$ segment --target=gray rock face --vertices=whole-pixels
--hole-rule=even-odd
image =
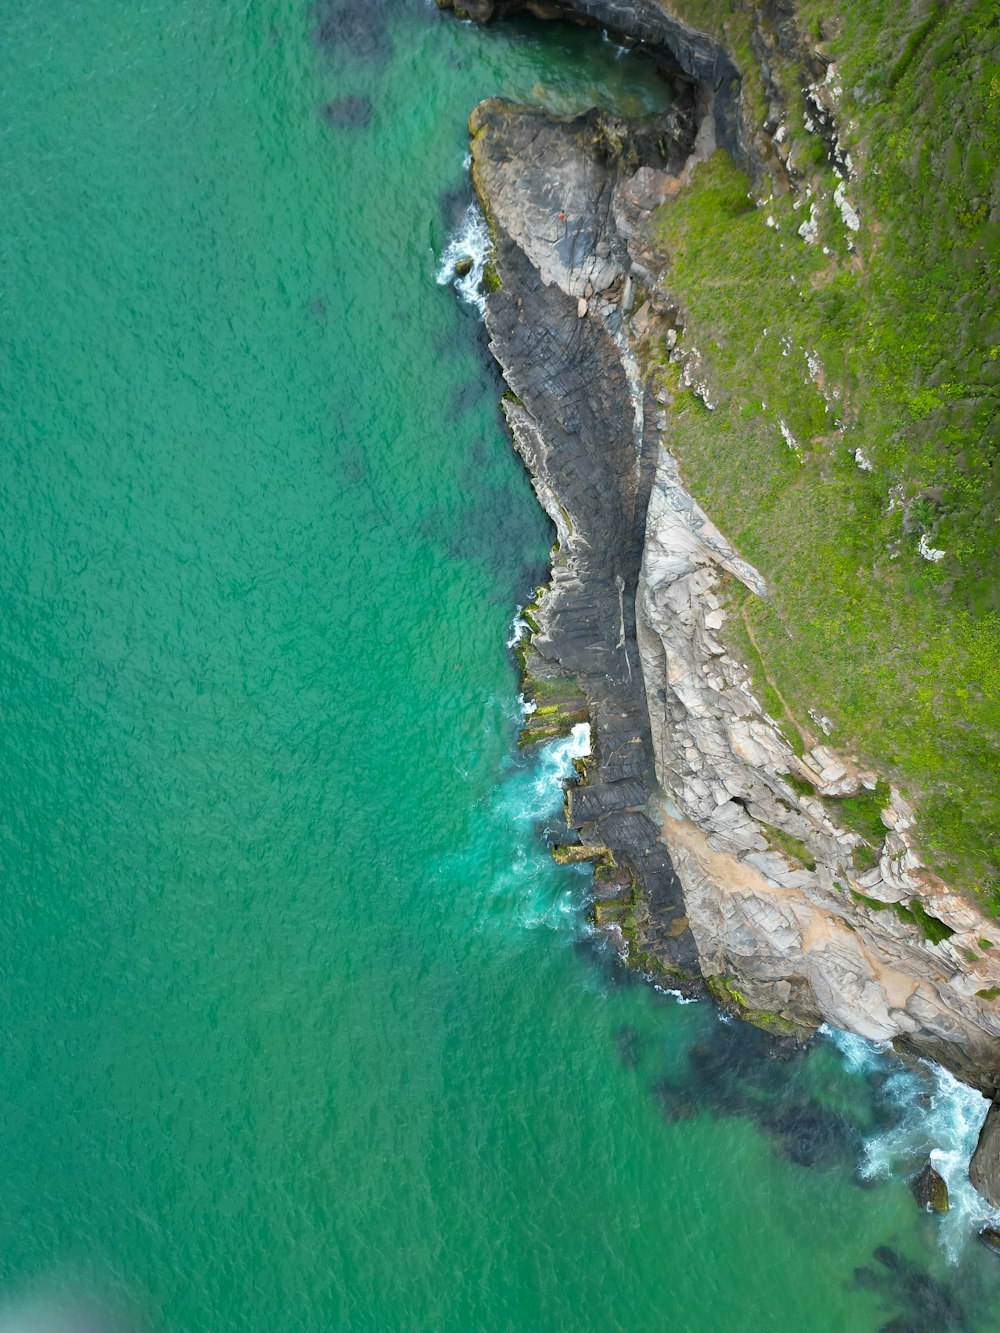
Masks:
[[[724,45],[686,23],[656,0],[437,0],[440,6],[482,23],[526,9],[544,18],[570,17],[575,22],[588,22],[644,49],[675,81],[686,82],[696,91],[704,134],[701,147],[707,153],[716,145],[725,147],[745,167],[755,173],[758,165],[748,141],[739,110],[740,74]]]
[[[974,1188],[995,1207],[1000,1208],[1000,1104],[994,1102],[989,1109],[981,1131],[977,1147],[970,1162],[969,1176]]]
[[[503,286],[488,297],[486,315],[491,347],[517,400],[504,408],[518,449],[560,537],[551,586],[541,605],[533,648],[579,681],[590,705],[596,766],[588,786],[572,795],[570,815],[584,842],[609,848],[644,884],[649,921],[642,937],[648,950],[656,940],[663,963],[685,978],[698,975],[691,932],[676,929],[684,914],[679,884],[645,800],[656,777],[645,695],[634,631],[635,602],[652,468],[642,398],[619,350],[620,298],[628,252],[612,221],[622,153],[632,154],[621,125],[594,113],[566,123],[499,101],[478,107],[471,120],[474,178],[497,238],[494,263]],[[687,145],[680,143],[669,165],[680,166]]]
[[[800,1030],[823,1021],[939,1059],[962,1078],[993,1096],[1000,1067],[1000,959],[978,948],[978,938],[995,932],[980,912],[922,866],[911,839],[912,811],[896,791],[883,812],[884,840],[869,849],[869,871],[854,868],[860,836],[835,825],[823,799],[874,788],[877,776],[821,743],[798,757],[756,698],[747,669],[727,652],[719,635],[727,618],[719,583],[724,572],[764,596],[761,575],[735,551],[685,489],[662,432],[666,423],[640,372],[635,349],[645,337],[671,342],[670,302],[646,226],[651,209],[681,186],[686,159],[703,135],[691,112],[706,103],[693,96],[652,132],[594,113],[566,122],[502,102],[484,103],[471,117],[474,181],[496,237],[494,263],[503,286],[488,297],[486,317],[492,348],[516,397],[505,409],[515,442],[560,536],[551,589],[543,601],[534,646],[549,662],[579,679],[592,713],[596,766],[590,786],[571,794],[570,817],[585,844],[606,847],[635,872],[646,896],[636,920],[637,944],[675,974],[730,978],[751,1009],[767,1010]],[[588,17],[628,10],[638,41],[661,7],[650,4],[579,4]],[[701,369],[684,364],[686,381],[710,403]],[[709,49],[696,44],[687,54],[692,71]],[[640,287],[653,290],[634,310]],[[663,42],[680,40],[668,23]]]

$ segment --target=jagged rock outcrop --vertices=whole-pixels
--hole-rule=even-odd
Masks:
[[[910,1182],[911,1190],[918,1205],[923,1210],[940,1214],[948,1212],[950,1208],[949,1192],[946,1181],[928,1160],[922,1169]]]
[[[631,250],[643,252],[642,217],[673,188],[694,135],[681,107],[658,133],[635,138],[621,122],[593,113],[566,124],[529,109],[490,101],[472,116],[474,178],[494,229],[500,289],[489,297],[486,316],[492,348],[518,401],[506,407],[512,433],[561,538],[551,591],[544,600],[535,649],[581,681],[594,718],[597,767],[590,786],[571,794],[570,814],[585,840],[624,856],[646,887],[636,946],[669,970],[730,979],[749,1007],[799,1027],[827,1021],[877,1040],[893,1040],[939,1059],[968,1081],[992,1092],[1000,1048],[1000,1026],[991,994],[1000,984],[1000,960],[975,948],[990,926],[977,909],[922,868],[907,835],[912,814],[898,793],[886,804],[882,844],[867,848],[871,869],[857,870],[854,855],[866,840],[836,824],[834,799],[876,786],[875,776],[819,744],[799,758],[753,694],[747,669],[726,652],[718,636],[727,615],[719,591],[724,573],[764,596],[764,581],[730,546],[684,489],[632,350],[638,320],[629,311],[635,269]],[[678,136],[671,156],[668,129]]]
[[[538,610],[533,649],[578,681],[590,705],[596,762],[587,786],[572,793],[571,819],[583,841],[597,849],[610,848],[643,887],[642,950],[652,952],[680,979],[697,977],[695,945],[683,922],[681,893],[657,825],[645,805],[655,774],[645,692],[634,636],[634,612],[651,472],[639,380],[622,355],[620,319],[611,318],[623,296],[630,255],[613,217],[624,205],[617,186],[633,174],[640,150],[667,172],[680,166],[691,141],[683,105],[638,141],[621,121],[593,113],[568,123],[495,100],[478,107],[471,119],[474,181],[488,212],[495,240],[494,264],[502,285],[487,298],[486,321],[493,351],[516,398],[504,406],[515,442],[560,537],[551,588]]]
[[[527,11],[543,19],[562,19],[598,26],[648,53],[676,83],[695,95],[698,106],[698,121],[701,131],[699,151],[707,155],[716,146],[725,147],[740,163],[755,173],[760,165],[750,141],[740,107],[740,74],[730,54],[721,43],[690,25],[657,0],[437,0],[440,7],[452,9],[459,15],[482,23],[520,11]]]
[[[663,433],[667,421],[641,369],[652,339],[669,348],[679,319],[646,226],[652,209],[684,184],[686,164],[718,125],[719,82],[710,96],[690,87],[660,124],[640,130],[596,112],[569,122],[496,100],[483,104],[471,117],[474,181],[494,235],[497,288],[487,297],[486,320],[492,348],[515,396],[505,407],[514,440],[560,537],[551,588],[537,609],[533,651],[578,681],[591,711],[596,759],[587,785],[571,791],[567,815],[583,844],[616,864],[599,917],[649,966],[682,981],[700,973],[743,1014],[755,1012],[776,1027],[800,1031],[824,1021],[938,1060],[992,1097],[1000,1069],[1000,952],[981,943],[997,930],[978,909],[922,866],[911,839],[912,810],[895,790],[879,798],[881,830],[854,833],[837,818],[837,800],[882,791],[876,775],[815,739],[799,756],[755,696],[748,670],[723,645],[727,578],[765,597],[762,577],[735,552],[685,489]],[[679,34],[658,3],[621,4],[574,4],[576,12],[642,41],[674,50]],[[976,1185],[987,1194],[1000,1166],[983,1148]],[[687,361],[681,379],[712,404],[697,365]],[[522,6],[471,0],[465,8],[476,18]],[[713,44],[692,39],[686,59],[690,72]],[[717,50],[711,58],[710,82],[724,66]],[[746,137],[732,131],[733,151],[746,152]],[[659,39],[642,25],[660,22]]]
[[[995,1207],[1000,1208],[1000,1104],[994,1101],[989,1110],[981,1132],[977,1147],[970,1162],[969,1175],[973,1186]]]

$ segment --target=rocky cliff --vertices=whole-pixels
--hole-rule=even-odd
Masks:
[[[499,101],[484,103],[470,118],[474,182],[493,234],[495,279],[485,310],[491,345],[512,391],[505,408],[514,439],[559,534],[551,585],[529,614],[534,633],[525,654],[526,686],[551,714],[545,682],[568,676],[586,699],[594,728],[594,760],[585,784],[569,792],[566,817],[581,843],[564,854],[598,861],[596,918],[644,968],[684,987],[702,976],[724,1004],[772,1030],[802,1032],[824,1021],[935,1058],[992,1097],[1000,1069],[1000,961],[988,941],[997,924],[922,864],[912,836],[913,812],[900,792],[852,756],[822,744],[823,717],[805,747],[794,747],[755,694],[749,670],[724,643],[734,587],[767,598],[765,579],[730,544],[688,492],[670,450],[661,359],[667,350],[684,386],[712,402],[699,357],[677,346],[683,319],[649,226],[654,209],[684,187],[690,167],[718,141],[756,168],[789,171],[788,162],[743,121],[737,67],[723,47],[655,3],[584,2],[528,6],[551,17],[572,11],[653,50],[682,85],[672,112],[640,128],[596,111],[569,123]],[[480,20],[521,5],[468,0],[467,14]],[[771,38],[794,44],[772,4]],[[839,152],[833,118],[823,125],[829,153]]]

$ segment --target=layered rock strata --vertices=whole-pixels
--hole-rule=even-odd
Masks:
[[[495,236],[498,286],[486,303],[491,345],[514,395],[505,408],[514,439],[560,536],[552,586],[538,612],[534,651],[579,681],[594,722],[596,763],[588,785],[571,792],[568,815],[584,844],[610,853],[635,876],[640,908],[629,915],[630,945],[678,979],[702,973],[743,1009],[783,1027],[810,1027],[824,1021],[931,1055],[986,1092],[994,1089],[1000,1031],[991,991],[1000,985],[1000,962],[978,943],[993,927],[977,910],[922,867],[908,837],[912,813],[897,793],[885,804],[885,836],[874,846],[836,821],[836,800],[876,787],[876,776],[820,744],[798,757],[753,694],[748,671],[721,644],[724,578],[735,579],[763,597],[764,581],[731,547],[685,490],[662,434],[664,417],[645,385],[638,356],[652,336],[670,338],[670,302],[644,290],[656,276],[643,229],[651,208],[674,191],[696,131],[683,105],[666,121],[639,131],[598,112],[564,123],[530,109],[490,101],[472,114],[473,172]],[[856,869],[861,850],[871,868]]]
[[[506,407],[511,434],[560,537],[551,588],[536,609],[532,652],[579,684],[592,716],[595,756],[587,785],[571,790],[567,813],[584,855],[605,858],[605,897],[596,914],[646,966],[686,985],[700,973],[723,1002],[767,1027],[800,1031],[824,1021],[935,1058],[988,1095],[995,1095],[1000,1067],[1000,954],[989,941],[997,926],[922,866],[910,837],[912,810],[871,772],[818,742],[798,756],[754,694],[749,672],[723,645],[728,583],[737,581],[761,597],[768,589],[686,492],[663,432],[667,421],[654,393],[652,348],[674,347],[680,319],[646,227],[652,209],[683,185],[687,163],[715,139],[722,122],[732,151],[746,157],[748,136],[719,112],[720,88],[738,111],[738,93],[717,49],[699,74],[693,54],[712,45],[681,34],[657,4],[577,4],[583,16],[671,54],[675,67],[706,81],[700,90],[687,85],[672,116],[642,130],[597,112],[567,123],[496,100],[482,105],[471,117],[474,181],[494,236],[497,287],[487,299],[486,320],[493,350],[513,393]],[[881,831],[851,832],[838,817],[838,801],[866,795],[881,809]],[[681,380],[711,403],[696,361],[686,360]],[[468,4],[474,18],[519,5]]]
[[[619,187],[636,176],[640,155],[652,157],[663,171],[680,166],[691,139],[683,108],[638,138],[622,122],[593,113],[567,124],[504,102],[485,102],[470,119],[475,186],[487,210],[496,244],[493,262],[500,286],[487,297],[486,320],[493,350],[512,392],[504,406],[515,443],[560,539],[550,588],[538,610],[532,650],[578,682],[588,702],[596,757],[586,786],[572,792],[569,821],[596,856],[608,848],[643,888],[644,952],[656,952],[679,980],[698,976],[694,939],[683,926],[683,898],[647,797],[656,778],[645,691],[635,637],[635,600],[642,555],[648,497],[655,470],[656,433],[647,426],[637,371],[626,356],[620,313],[631,259],[616,216],[636,205]]]

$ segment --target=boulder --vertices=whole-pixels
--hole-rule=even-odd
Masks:
[[[928,1160],[924,1167],[910,1182],[910,1187],[919,1206],[926,1211],[943,1214],[950,1210],[948,1187],[944,1179]]]
[[[978,1143],[969,1165],[969,1178],[975,1189],[994,1207],[1000,1207],[1000,1104],[994,1102],[990,1107],[980,1133]]]
[[[990,1227],[984,1227],[979,1233],[979,1238],[983,1244],[995,1254],[1000,1255],[1000,1230]]]

